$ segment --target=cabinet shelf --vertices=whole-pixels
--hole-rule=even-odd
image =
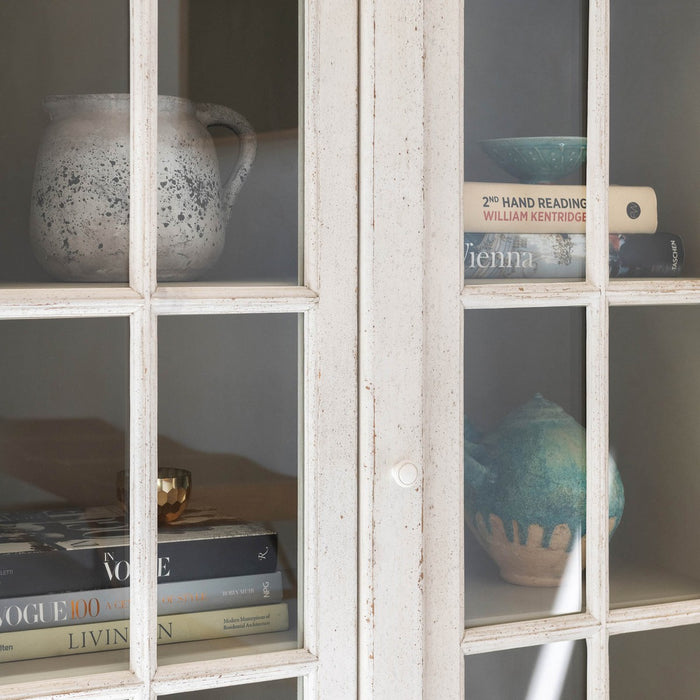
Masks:
[[[304,286],[273,284],[254,285],[241,283],[235,284],[206,283],[192,284],[160,285],[152,298],[153,309],[159,314],[264,313],[276,312],[285,313],[302,313],[314,307],[318,301],[316,293]],[[128,315],[144,307],[144,299],[135,291],[124,285],[69,285],[48,284],[29,287],[0,285],[0,319],[82,316],[121,316]]]
[[[462,295],[463,306],[468,309],[491,308],[513,308],[539,306],[545,307],[566,306],[580,306],[593,302],[598,293],[597,288],[585,281],[566,280],[560,281],[519,282],[494,280],[465,285]],[[700,278],[669,279],[665,278],[637,278],[622,280],[611,280],[607,289],[607,297],[611,305],[653,305],[676,304],[700,304]]]
[[[466,555],[472,558],[472,565],[467,580],[465,626],[469,628],[532,619],[539,619],[552,616],[559,588],[518,586],[505,582],[483,552],[475,549]],[[610,609],[620,609],[627,606],[651,605],[700,598],[700,580],[665,569],[646,566],[611,558]],[[578,609],[563,610],[560,614],[580,612],[585,605],[585,580],[580,589],[580,604]]]
[[[530,282],[526,281],[516,282],[496,281],[465,286],[462,295],[463,306],[468,309],[490,308],[494,307],[505,308],[527,308],[535,306],[547,307],[562,306],[581,306],[593,301],[599,293],[594,286],[585,281],[554,281]]]
[[[62,678],[66,691],[84,689],[84,682],[79,678],[90,675],[91,685],[100,686],[100,675],[106,675],[106,685],[114,684],[118,676],[124,675],[123,681],[128,682],[129,651],[119,650],[6,663],[2,665],[3,681],[0,685],[0,696],[5,697],[14,697],[14,687],[26,683],[34,684],[43,680],[55,682]],[[159,666],[163,676],[169,676],[169,668],[177,667],[179,674],[183,664],[213,662],[217,660],[264,655],[297,650],[296,629],[290,625],[290,629],[286,631],[235,638],[207,640],[174,644],[159,647]],[[290,600],[290,618],[296,619],[295,602]]]

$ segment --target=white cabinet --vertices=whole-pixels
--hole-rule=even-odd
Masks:
[[[5,398],[0,433],[3,518],[31,510],[116,504],[116,472],[129,467],[129,648],[3,662],[1,697],[211,698],[569,698],[694,697],[700,684],[692,662],[700,616],[700,568],[693,546],[698,481],[693,464],[698,387],[694,330],[699,300],[695,254],[699,12],[693,3],[536,1],[520,8],[502,0],[384,0],[251,3],[240,0],[61,0],[4,0],[0,10],[3,64],[0,86],[8,109],[1,119],[3,258],[0,262],[0,380]],[[585,427],[585,571],[574,535],[568,583],[550,587],[510,584],[468,531],[465,510],[465,415],[483,434],[536,393],[545,394]],[[38,263],[28,241],[35,157],[46,122],[40,102],[45,95],[130,92],[128,219],[119,236],[129,255],[128,280],[80,283],[50,276]],[[191,512],[212,504],[225,515],[262,522],[276,532],[287,627],[266,633],[157,644],[159,527],[153,489],[159,466],[192,471]],[[587,162],[563,182],[586,183],[585,278],[466,280],[464,276],[463,181],[516,183],[478,145],[485,138],[544,135],[587,136]],[[257,132],[257,157],[226,223],[226,245],[211,269],[177,283],[157,279],[158,248],[178,226],[157,196],[172,175],[159,167],[158,93],[234,108],[247,118]],[[686,274],[680,278],[609,279],[608,184],[653,187],[661,229],[683,235]],[[608,535],[608,452],[612,449],[625,487],[626,509],[613,538]],[[239,140],[217,126],[212,132],[224,182],[239,156]],[[75,160],[63,167],[74,199],[86,196]],[[187,581],[208,581],[206,565],[193,562]],[[504,521],[505,537],[515,546],[516,517]],[[12,632],[0,628],[0,645],[13,646]],[[179,173],[195,189],[202,178]],[[69,232],[57,249],[73,250]]]

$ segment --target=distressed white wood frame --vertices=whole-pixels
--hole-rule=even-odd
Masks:
[[[425,638],[425,616],[423,602],[423,511],[425,458],[423,389],[426,364],[423,317],[424,302],[424,232],[423,209],[424,162],[422,47],[423,0],[360,0],[360,10],[360,394],[360,630],[359,673],[361,698],[423,698]],[[391,471],[405,461],[413,465],[417,479],[405,487],[398,484]]]
[[[461,207],[463,135],[462,94],[463,0],[360,0],[358,4],[344,0],[306,0],[304,29],[304,285],[296,287],[216,285],[157,286],[155,282],[155,144],[157,0],[132,0],[132,144],[133,148],[130,287],[55,285],[0,289],[0,319],[91,317],[129,317],[131,325],[131,459],[135,478],[132,493],[132,641],[130,671],[59,677],[36,676],[0,686],[4,698],[46,697],[132,699],[299,676],[306,698],[397,698],[460,698],[464,692],[464,655],[570,640],[587,640],[589,698],[609,696],[608,635],[700,623],[700,600],[609,610],[607,525],[608,309],[610,305],[700,304],[700,280],[607,281],[608,0],[590,0],[587,280],[575,283],[463,286]],[[164,314],[296,313],[304,316],[304,563],[304,645],[300,649],[159,668],[151,630],[155,629],[155,513],[148,486],[155,476],[157,318]],[[462,458],[462,341],[465,310],[534,307],[585,307],[587,318],[586,374],[588,443],[587,582],[586,611],[576,615],[464,629]],[[407,460],[417,466],[418,480],[406,489],[395,481],[391,468]],[[356,302],[358,224],[360,232],[359,320]],[[359,443],[359,508],[356,473]],[[361,75],[358,115],[357,65]]]
[[[122,317],[130,319],[131,596],[129,670],[77,675],[40,671],[17,674],[0,686],[2,698],[52,697],[149,700],[157,695],[298,677],[306,698],[355,697],[357,683],[357,298],[357,114],[357,5],[349,0],[307,0],[302,4],[300,78],[304,106],[300,121],[303,185],[300,225],[304,233],[302,286],[261,286],[196,284],[159,287],[156,282],[157,24],[158,0],[131,0],[131,193],[129,286],[45,285],[0,288],[0,319]],[[300,472],[300,551],[303,562],[299,590],[304,629],[299,649],[213,659],[196,663],[158,666],[156,643],[156,511],[153,490],[157,468],[157,317],[187,314],[289,313],[303,316],[301,392],[304,412]]]

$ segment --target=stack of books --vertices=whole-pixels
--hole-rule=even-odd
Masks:
[[[493,278],[585,278],[586,187],[566,185],[464,182],[464,275],[466,279]],[[684,256],[682,240],[678,235],[658,232],[657,197],[651,187],[613,185],[609,189],[609,277],[668,277],[681,275]]]
[[[73,654],[128,647],[129,640],[129,594],[130,564],[128,540],[128,521],[119,506],[0,513],[0,662]],[[287,630],[289,622],[287,603],[283,602],[282,575],[277,569],[278,535],[263,525],[218,516],[212,509],[190,507],[176,522],[158,528],[158,642],[163,644]]]

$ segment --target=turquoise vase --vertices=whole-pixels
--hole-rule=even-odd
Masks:
[[[509,582],[522,585],[553,586],[558,584],[569,556],[579,541],[585,555],[586,504],[585,429],[559,406],[538,394],[528,402],[508,415],[494,431],[481,437],[467,422],[465,430],[465,504],[467,524],[480,543],[498,566],[502,577]],[[609,528],[611,535],[619,524],[624,506],[624,488],[612,456],[609,461]]]

